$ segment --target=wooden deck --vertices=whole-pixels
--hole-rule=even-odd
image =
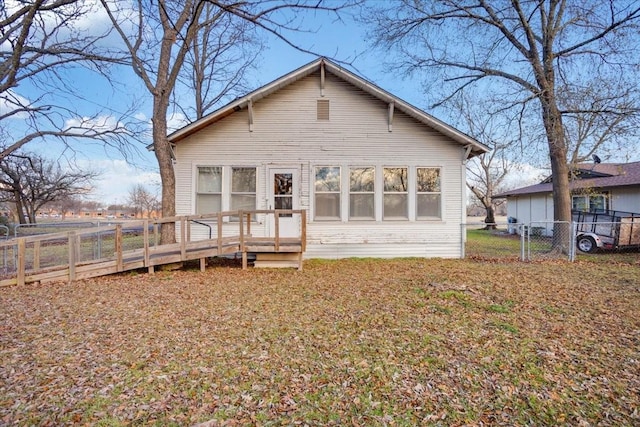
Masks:
[[[0,286],[19,285],[35,282],[70,281],[146,268],[152,274],[156,266],[200,259],[200,269],[204,270],[207,258],[227,255],[242,254],[242,268],[248,268],[248,254],[289,254],[288,261],[294,254],[298,269],[302,269],[302,256],[306,246],[306,212],[302,210],[256,210],[225,212],[207,215],[181,216],[155,220],[129,221],[107,226],[43,235],[23,237],[0,243],[0,254],[4,262],[0,282]],[[282,237],[280,231],[280,218],[285,215],[299,218],[298,234],[293,237]],[[170,244],[159,244],[162,225],[175,228],[178,242]],[[260,232],[264,230],[265,221],[272,221],[273,229],[270,236],[252,236],[252,225],[260,224]]]

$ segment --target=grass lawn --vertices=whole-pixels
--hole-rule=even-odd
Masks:
[[[640,425],[640,264],[548,261],[537,263],[410,259],[398,260],[305,261],[304,271],[246,269],[221,265],[203,272],[193,270],[112,276],[69,284],[0,288],[0,425],[194,425],[354,425],[358,426],[469,425]]]

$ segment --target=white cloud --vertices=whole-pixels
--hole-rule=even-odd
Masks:
[[[527,186],[539,183],[541,181],[547,176],[549,175],[549,171],[524,163],[513,163],[509,173],[504,181],[504,187],[507,189],[513,189]]]
[[[146,114],[142,112],[139,112],[134,115],[135,116],[133,117],[142,122],[149,122],[150,124],[150,120],[146,115]]]
[[[31,103],[28,99],[18,94],[10,89],[5,91],[0,98],[0,115],[5,115],[17,110],[25,107],[29,107]],[[24,119],[28,117],[28,114],[25,112],[20,112],[8,117],[15,119]]]
[[[179,112],[175,112],[170,115],[167,119],[167,123],[168,133],[172,133],[174,131],[186,126],[189,122],[185,115]]]
[[[77,162],[81,168],[84,164],[88,168],[101,172],[102,174],[94,183],[95,191],[88,197],[94,200],[101,201],[106,205],[118,203],[125,203],[129,192],[135,185],[140,184],[145,186],[151,193],[160,195],[160,175],[157,171],[139,169],[123,160],[117,159],[98,159],[100,160],[82,161]]]

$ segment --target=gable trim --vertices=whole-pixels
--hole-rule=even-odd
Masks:
[[[341,79],[366,92],[378,99],[388,104],[393,104],[394,108],[449,137],[463,146],[471,146],[471,157],[482,154],[489,151],[489,147],[441,121],[362,78],[332,62],[325,58],[321,57],[248,94],[243,97],[239,98],[198,120],[174,132],[168,136],[170,142],[175,143],[224,118],[233,113],[248,107],[249,102],[255,102],[319,70],[321,74],[320,91],[324,97],[324,86],[323,73],[329,72]]]

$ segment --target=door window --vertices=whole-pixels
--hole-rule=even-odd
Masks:
[[[274,189],[274,208],[288,210],[293,209],[293,173],[275,173],[273,181]],[[284,214],[280,217],[291,217],[293,214]]]

